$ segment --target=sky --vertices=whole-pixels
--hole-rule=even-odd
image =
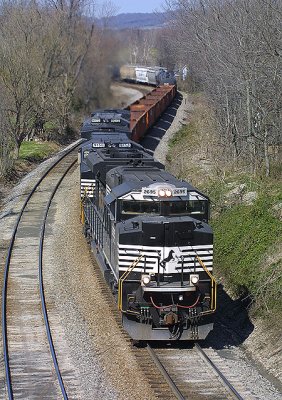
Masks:
[[[152,12],[156,10],[157,10],[161,11],[161,7],[165,2],[165,0],[112,0],[112,4],[113,2],[118,8],[117,14],[124,13],[132,13],[141,12],[143,13],[148,12]]]

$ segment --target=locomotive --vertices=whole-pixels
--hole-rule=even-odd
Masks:
[[[81,129],[81,138],[88,140],[80,150],[79,154],[80,170],[81,198],[86,194],[90,197],[93,197],[93,194],[96,180],[91,171],[84,161],[82,164],[80,159],[85,160],[91,150],[106,146],[119,146],[120,148],[127,146],[131,137],[130,124],[130,111],[122,109],[113,109],[109,110],[98,110],[90,115],[84,122]],[[97,139],[93,142],[92,137]],[[98,138],[100,134],[99,141]]]
[[[134,341],[160,340],[192,340],[205,339],[213,327],[213,315],[216,309],[216,283],[212,273],[213,267],[213,233],[209,223],[209,198],[188,183],[178,179],[166,171],[163,165],[154,159],[151,152],[145,149],[139,144],[132,141],[128,121],[124,110],[107,110],[93,114],[88,122],[84,124],[81,134],[87,141],[81,145],[80,155],[82,215],[85,234],[89,239],[99,265],[117,301],[118,308],[122,314],[123,326]]]

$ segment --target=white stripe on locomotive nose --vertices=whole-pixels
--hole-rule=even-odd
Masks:
[[[189,272],[193,273],[194,271],[197,272],[204,272],[203,268],[193,268],[193,271],[191,268],[191,271],[183,271],[185,272]],[[156,272],[158,272],[157,268],[155,268],[151,269],[153,268],[149,266],[145,268],[147,269],[145,270],[150,270],[150,272],[158,273]],[[177,269],[179,270],[173,271],[169,271],[169,273],[170,275],[179,274],[181,270],[181,268]],[[119,271],[126,271],[128,270],[128,266],[120,266],[119,269]],[[134,271],[137,272],[142,272],[144,271],[144,267],[140,267],[142,268],[134,268]],[[207,267],[207,270],[211,272],[213,271],[213,268],[211,267]],[[165,270],[164,272],[166,272]]]
[[[134,261],[136,258],[136,256],[132,256],[128,255],[129,256],[124,255],[120,255],[119,253],[119,259],[122,260],[130,260]],[[146,261],[149,262],[147,261],[152,261],[156,262],[157,260],[157,256],[155,257],[147,257],[146,255]],[[141,260],[140,261],[141,263]],[[143,260],[142,261],[143,263]]]
[[[129,256],[134,257],[136,258],[141,252],[146,258],[151,257],[158,257],[158,252],[156,251],[142,251],[144,250],[139,251],[129,250],[123,249],[118,252],[120,256]],[[203,251],[198,250],[200,251],[195,252],[191,252],[181,253],[181,256],[183,256],[185,260],[193,258],[193,260],[197,254],[202,260],[203,260],[212,258],[213,254],[213,252]]]
[[[119,264],[122,265],[131,265],[131,263],[135,261],[134,259],[130,260],[127,260],[119,259]],[[185,262],[183,264],[184,269],[185,268],[194,268],[194,265],[198,266],[200,265],[197,261],[196,265],[194,262],[189,263]],[[207,266],[211,266],[213,265],[213,261],[211,259],[210,261],[206,261],[204,264]],[[177,268],[181,268],[182,263],[180,262],[178,263],[177,264]],[[143,264],[145,263],[140,261],[139,264]],[[154,265],[149,263],[148,265]],[[157,265],[157,262],[154,264]]]
[[[136,260],[132,259],[130,260],[120,259],[119,257],[119,264],[122,265],[130,265]],[[185,263],[184,261],[183,266],[185,268],[194,268],[194,266],[198,266],[200,265],[197,261],[196,265],[193,261],[193,263]],[[213,264],[213,260],[208,260],[210,261],[206,261],[203,263],[207,266],[212,266]],[[146,261],[146,264],[151,265],[157,265],[157,261],[155,262],[150,261]],[[177,268],[180,268],[182,265],[181,261],[180,263],[179,261],[176,265]],[[145,264],[145,262],[141,262],[141,261],[137,264]]]
[[[95,187],[95,185],[83,184],[81,184],[81,188],[89,188],[94,189]]]
[[[199,249],[208,250],[213,250],[213,245],[197,245],[193,246],[176,246],[182,251],[192,250],[196,250],[198,251]],[[139,250],[138,247],[138,245],[120,244],[119,245],[119,249],[135,249]],[[142,250],[141,248],[140,251],[145,250],[153,250],[158,251],[163,249],[163,247],[147,246],[142,246]],[[169,248],[171,247],[166,247]]]

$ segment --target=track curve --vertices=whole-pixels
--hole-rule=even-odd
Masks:
[[[9,399],[19,398],[42,399],[67,398],[57,362],[48,321],[47,310],[44,300],[44,289],[42,277],[42,263],[45,226],[49,207],[54,196],[64,177],[75,163],[77,154],[75,150],[82,141],[78,141],[64,152],[63,152],[37,182],[27,197],[20,212],[14,228],[6,259],[3,290],[2,295],[2,323],[4,356],[7,392]],[[53,365],[51,363],[49,345],[51,350]],[[40,297],[42,304],[40,308]]]

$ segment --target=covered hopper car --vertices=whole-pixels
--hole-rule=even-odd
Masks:
[[[158,86],[163,84],[167,84],[176,85],[176,79],[173,72],[169,72],[166,68],[156,66],[156,67],[139,66],[129,65],[124,65],[120,67],[120,78],[125,81],[138,83],[151,85]]]

